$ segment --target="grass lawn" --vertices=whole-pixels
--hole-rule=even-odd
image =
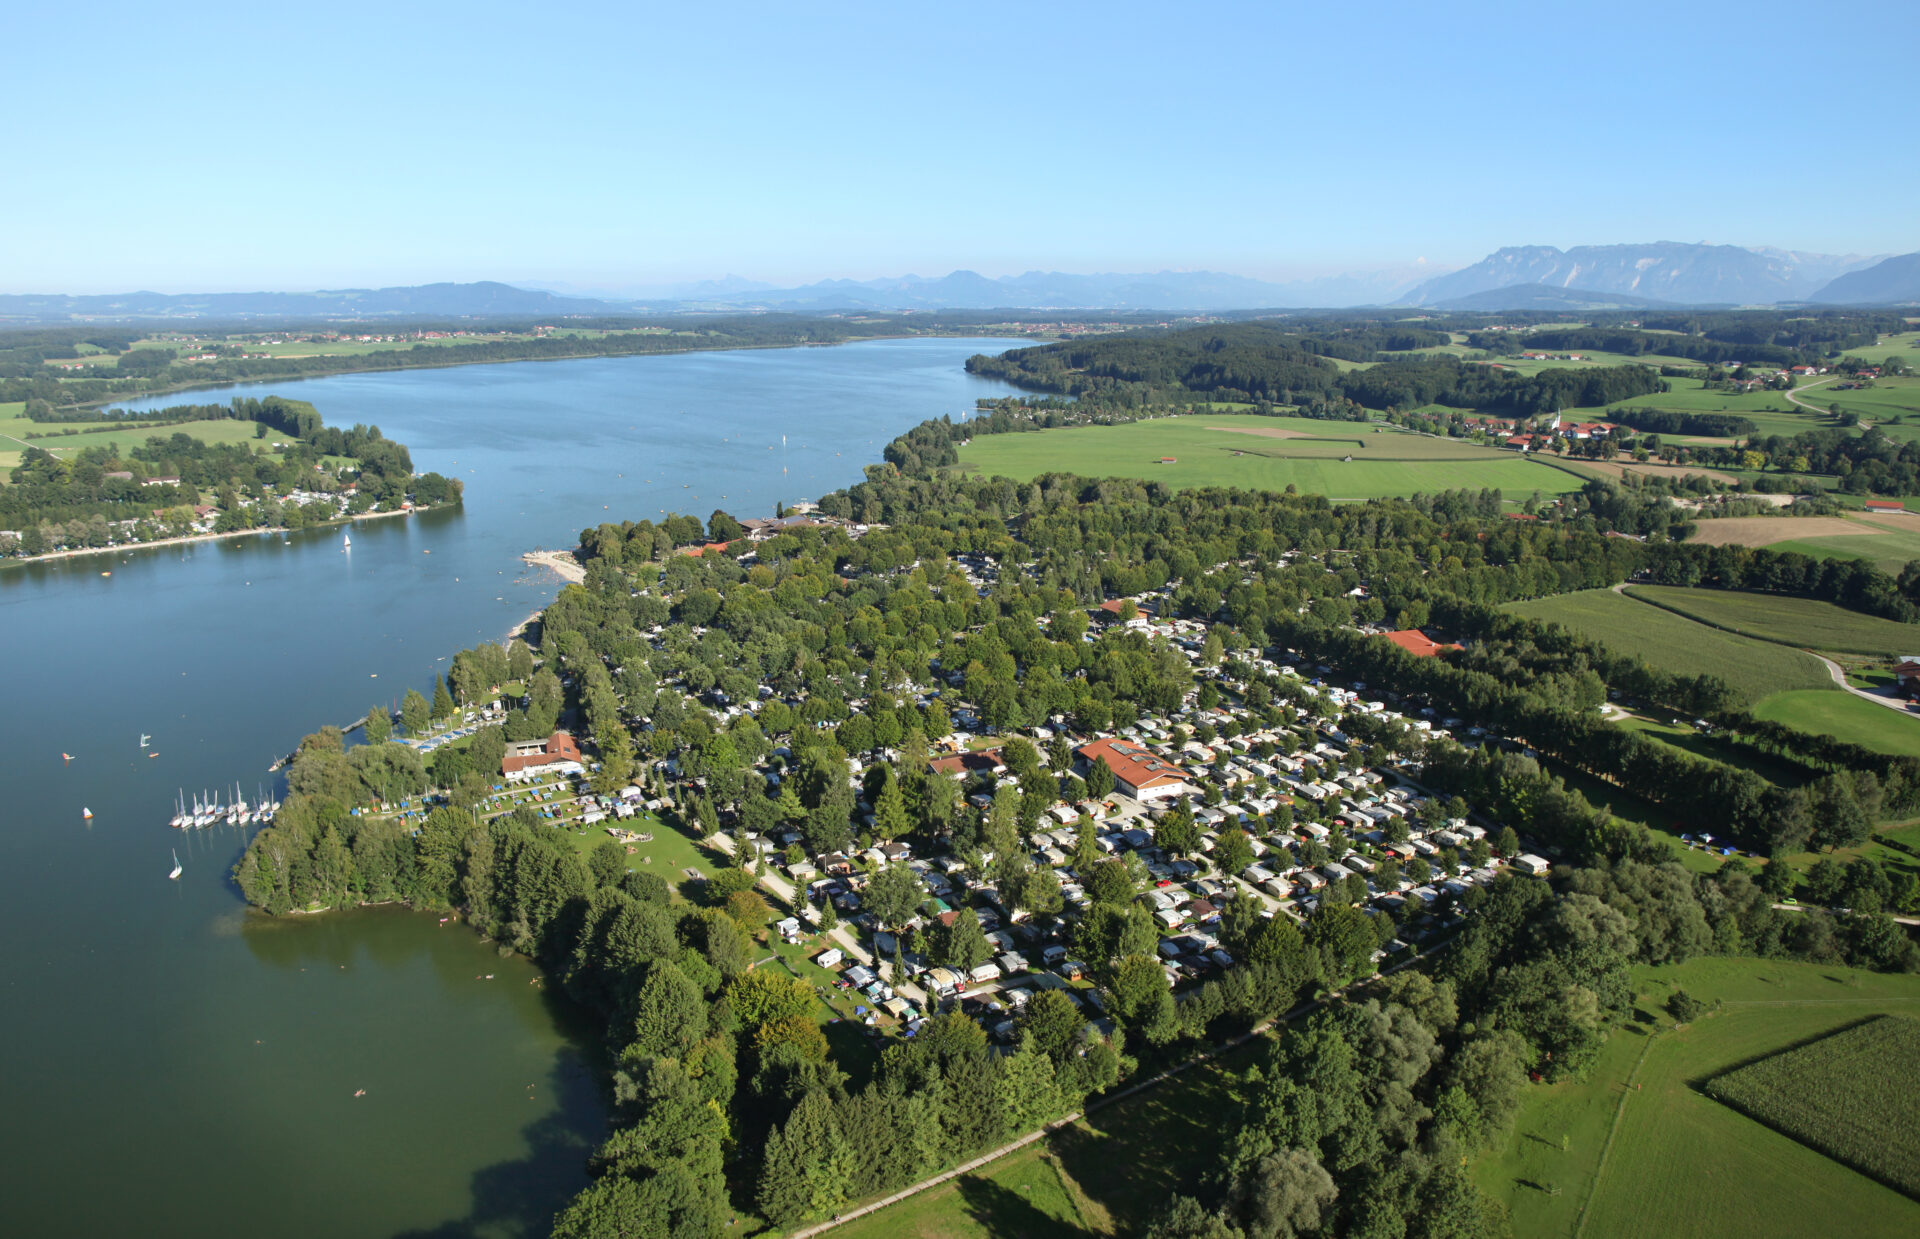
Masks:
[[[1801,963],[1713,958],[1633,973],[1640,1021],[1616,1032],[1586,1080],[1529,1087],[1508,1146],[1482,1159],[1475,1171],[1483,1188],[1509,1205],[1515,1235],[1652,1237],[1722,1235],[1750,1239],[1818,1233],[1892,1237],[1920,1231],[1919,1204],[1703,1095],[1700,1080],[1879,1013],[1920,1013],[1920,977],[1890,976]],[[1683,1030],[1675,1030],[1660,1005],[1676,986],[1724,1007]]]
[[[1920,716],[1895,712],[1845,693],[1828,691],[1788,691],[1765,698],[1753,708],[1759,718],[1826,735],[1892,755],[1920,757]]]
[[[833,1234],[851,1239],[983,1239],[1000,1236],[1039,1239],[1049,1236],[1078,1236],[1096,1233],[1085,1207],[1088,1202],[1044,1142],[1038,1142],[991,1165],[836,1229]]]
[[[1626,593],[1632,598],[1702,621],[1707,624],[1761,640],[1831,652],[1897,656],[1915,644],[1920,627],[1870,616],[1828,602],[1738,591],[1661,586],[1630,586]]]
[[[1367,423],[1215,414],[1155,419],[1116,426],[1077,427],[978,438],[961,450],[961,465],[968,470],[1026,480],[1047,472],[1071,472],[1090,477],[1120,476],[1159,481],[1178,488],[1217,485],[1278,491],[1288,486],[1341,499],[1359,499],[1461,488],[1497,488],[1512,494],[1559,494],[1580,488],[1585,479],[1500,450],[1384,429]]]
[[[1813,657],[1775,644],[1726,633],[1601,588],[1508,605],[1508,610],[1531,619],[1556,622],[1664,671],[1679,674],[1711,673],[1724,679],[1748,705],[1778,691],[1794,689],[1834,691],[1824,668]]]

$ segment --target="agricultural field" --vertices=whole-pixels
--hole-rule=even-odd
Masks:
[[[1830,517],[1732,517],[1701,520],[1691,541],[1708,545],[1737,545],[1803,554],[1816,559],[1849,558],[1866,560],[1896,577],[1905,564],[1920,557],[1920,522],[1850,515]]]
[[[1707,1094],[1765,1125],[1920,1200],[1920,1019],[1882,1014],[1862,1023],[1716,1077],[1705,1084]]]
[[[1462,488],[1499,488],[1510,497],[1571,492],[1585,483],[1573,473],[1519,458],[1516,454],[1359,423],[1235,415],[1200,415],[1109,426],[1078,427],[976,438],[960,452],[963,469],[1025,480],[1050,472],[1071,472],[1090,477],[1118,476],[1160,481],[1177,488],[1217,485],[1280,491],[1288,486],[1338,499],[1360,499]]]
[[[1781,692],[1763,700],[1752,709],[1757,717],[1818,733],[1892,755],[1920,757],[1920,716],[1899,712],[1862,700],[1850,693],[1802,690]]]
[[[1920,331],[1913,331],[1894,335],[1882,336],[1875,345],[1848,350],[1846,355],[1875,363],[1882,363],[1891,357],[1900,357],[1913,367],[1920,368]]]
[[[1791,646],[1868,656],[1901,655],[1920,643],[1920,626],[1908,625],[1856,612],[1828,602],[1747,592],[1636,584],[1627,588],[1629,597],[1742,635]]]
[[[1838,407],[1846,412],[1858,414],[1863,421],[1879,425],[1895,417],[1920,421],[1920,376],[1879,378],[1869,389],[1838,390],[1831,384],[1812,387],[1804,393],[1796,392],[1805,402],[1828,408]],[[1899,438],[1910,438],[1920,431],[1920,426],[1895,425],[1886,427],[1888,433]],[[1920,354],[1914,354],[1913,361],[1920,362]]]
[[[1705,1096],[1695,1082],[1878,1014],[1920,1014],[1920,977],[1885,975],[1812,964],[1732,958],[1706,958],[1675,966],[1635,969],[1636,1018],[1614,1034],[1585,1080],[1528,1087],[1508,1146],[1481,1159],[1475,1173],[1483,1189],[1508,1204],[1515,1234],[1550,1239],[1580,1235],[1656,1239],[1680,1235],[1768,1239],[1817,1233],[1895,1237],[1920,1232],[1920,1204]],[[1721,1008],[1681,1030],[1674,1028],[1663,1003],[1677,987]]]
[[[1835,691],[1824,667],[1812,656],[1775,644],[1719,631],[1603,588],[1507,605],[1505,609],[1531,619],[1556,622],[1671,674],[1712,674],[1725,680],[1749,706],[1772,693],[1793,689]]]
[[[115,445],[124,454],[155,436],[164,438],[179,432],[206,444],[258,443],[263,451],[273,442],[286,440],[287,435],[270,430],[268,440],[255,440],[255,422],[230,419],[187,422],[161,426],[132,426],[108,429],[98,424],[72,426],[76,433],[70,435],[58,433],[69,427],[61,423],[36,423],[18,417],[0,421],[0,447],[12,448],[12,458],[0,453],[0,462],[9,467],[18,463],[20,453],[28,446],[41,448],[63,458],[85,448]]]

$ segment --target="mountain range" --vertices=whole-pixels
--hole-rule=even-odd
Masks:
[[[1189,313],[1312,307],[1400,306],[1471,311],[1618,309],[1804,303],[1847,305],[1920,303],[1920,252],[1893,256],[1832,255],[1767,248],[1661,242],[1599,246],[1502,248],[1471,266],[1417,282],[1418,268],[1402,267],[1283,282],[1205,271],[1111,274],[1040,272],[993,278],[963,269],[935,279],[911,275],[875,280],[827,280],[782,290],[736,276],[648,291],[646,297],[578,296],[493,282],[299,292],[167,294],[148,292],[104,295],[0,294],[0,323],[63,323],[98,321],[620,316],[692,312],[825,312],[972,311]]]
[[[1648,243],[1574,247],[1564,251],[1552,246],[1504,247],[1472,266],[1426,281],[1404,296],[1405,304],[1446,309],[1502,310],[1540,307],[1542,288],[1578,292],[1591,304],[1566,308],[1665,305],[1759,305],[1829,299],[1825,291],[1841,278],[1886,264],[1887,256],[1831,255],[1777,249],[1666,242]],[[1887,301],[1920,297],[1920,282],[1895,278],[1861,286],[1885,292]]]

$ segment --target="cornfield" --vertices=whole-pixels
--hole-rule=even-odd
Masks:
[[[1916,1199],[1920,1199],[1920,1020],[1899,1016],[1880,1016],[1802,1046],[1779,1053],[1706,1082],[1707,1094],[1760,1122]]]

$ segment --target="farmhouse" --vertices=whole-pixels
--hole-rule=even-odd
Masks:
[[[1895,500],[1866,500],[1863,505],[1865,510],[1871,512],[1904,512],[1904,502]]]

